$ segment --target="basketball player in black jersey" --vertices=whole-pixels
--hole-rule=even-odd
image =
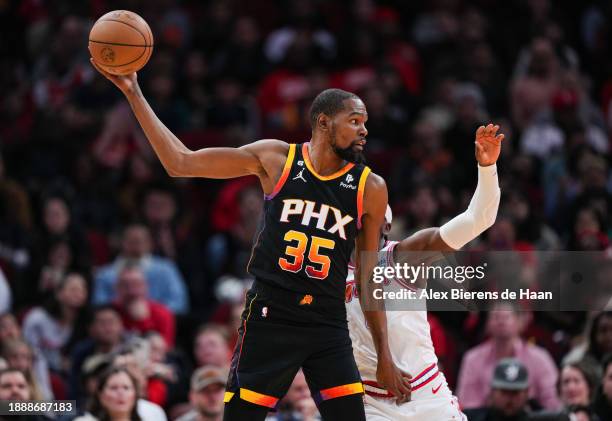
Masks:
[[[347,325],[344,298],[345,281],[351,251],[369,251],[375,258],[366,260],[357,269],[357,278],[368,289],[378,247],[379,233],[387,205],[387,190],[384,181],[362,164],[362,153],[365,143],[367,114],[365,105],[356,95],[336,89],[325,90],[314,100],[311,110],[312,140],[296,145],[277,140],[262,140],[237,148],[207,148],[192,152],[158,119],[140,91],[135,73],[127,76],[114,76],[96,68],[124,93],[147,137],[169,175],[176,177],[232,178],[248,175],[258,175],[265,195],[265,209],[249,265],[249,271],[256,279],[248,295],[238,342],[232,361],[226,396],[225,420],[262,420],[285,393],[298,370],[301,366],[324,420],[365,420],[362,398],[363,388],[354,359]],[[392,361],[388,344],[385,311],[364,311],[378,355],[377,381],[382,384],[402,402],[410,397],[410,376],[399,371]]]

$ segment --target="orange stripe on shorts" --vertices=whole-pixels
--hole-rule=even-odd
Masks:
[[[271,408],[275,407],[279,399],[268,395],[262,394],[248,389],[240,388],[240,398],[246,401],[254,404]]]
[[[364,393],[363,383],[359,382],[355,382],[357,383],[348,384],[334,387],[326,389],[324,389],[319,392],[322,400],[326,400],[336,398],[354,394]]]

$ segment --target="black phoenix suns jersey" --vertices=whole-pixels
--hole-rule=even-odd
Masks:
[[[350,163],[332,175],[322,176],[316,173],[308,156],[309,142],[301,145],[291,144],[283,172],[272,193],[265,197],[264,210],[259,233],[256,238],[248,269],[260,282],[299,293],[332,297],[343,301],[349,260],[360,224],[365,184],[370,169],[363,165]]]

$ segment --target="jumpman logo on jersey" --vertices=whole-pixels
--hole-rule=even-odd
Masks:
[[[304,169],[303,169],[297,174],[298,175],[291,180],[295,180],[299,179],[303,180],[305,182],[307,182],[308,181],[304,178],[303,173]]]

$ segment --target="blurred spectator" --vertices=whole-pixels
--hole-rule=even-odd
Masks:
[[[431,182],[434,177],[442,183],[454,180],[454,159],[448,148],[444,146],[442,132],[437,125],[424,118],[416,121],[411,130],[411,141],[408,147],[407,156],[402,158],[406,165],[398,166],[392,180],[392,190],[397,200],[405,198],[407,191],[406,180],[411,180],[416,186]],[[409,198],[408,203],[413,203]],[[439,195],[437,199],[443,199]]]
[[[269,415],[266,421],[316,421],[322,419],[314,401],[302,370],[300,369],[296,375],[286,394],[279,404],[279,410],[277,414]]]
[[[167,386],[159,379],[151,376],[151,359],[149,343],[145,340],[140,338],[132,338],[118,349],[114,356],[113,363],[114,366],[124,367],[133,377],[136,381],[136,388],[138,395],[137,412],[143,420],[166,421],[166,416],[161,406],[164,405],[167,397]]]
[[[488,389],[496,365],[501,358],[517,358],[529,371],[531,380],[528,391],[528,397],[535,400],[543,407],[547,409],[558,409],[560,405],[555,389],[558,375],[558,371],[554,362],[547,351],[535,345],[527,343],[520,337],[525,321],[519,312],[511,306],[507,304],[500,303],[494,307],[488,315],[487,326],[488,340],[465,353],[458,378],[457,395],[464,408],[472,408],[482,406],[486,404]]]
[[[163,305],[150,300],[147,288],[147,283],[143,272],[139,266],[132,266],[128,264],[121,269],[118,274],[118,280],[116,285],[117,291],[116,298],[114,302],[115,307],[121,316],[124,328],[128,331],[131,331],[143,334],[149,331],[159,332],[170,346],[174,346],[175,336],[175,322],[173,314]]]
[[[118,421],[127,419],[137,421],[143,420],[137,410],[138,390],[138,385],[134,377],[124,368],[117,367],[110,369],[102,374],[99,378],[95,394],[88,413],[74,419],[78,421],[86,421],[107,420]]]
[[[433,190],[433,186],[425,185],[421,186],[417,186],[408,201],[409,205],[408,214],[408,225],[413,232],[426,227],[435,226],[438,213],[438,208],[439,204]]]
[[[12,306],[12,294],[10,286],[6,277],[4,273],[0,267],[0,314],[6,313],[10,311]]]
[[[517,74],[511,88],[511,109],[513,122],[522,131],[539,118],[548,110],[554,93],[557,89],[559,81],[559,62],[549,40],[545,38],[535,38],[532,42],[528,53],[530,57],[526,72]]]
[[[264,50],[267,58],[273,63],[279,63],[283,61],[287,55],[291,54],[290,50],[292,45],[299,45],[316,51],[316,55],[313,58],[320,60],[329,60],[333,58],[336,52],[336,42],[333,35],[328,31],[319,25],[317,20],[315,2],[311,0],[289,0],[288,8],[290,25],[284,27],[272,32],[267,38],[264,46]]]
[[[81,386],[81,375],[84,362],[90,357],[97,354],[107,354],[117,349],[124,339],[124,328],[119,314],[111,305],[97,307],[93,310],[88,332],[89,336],[76,344],[70,356],[71,366],[69,380],[69,395],[74,399],[80,401],[84,398]]]
[[[259,226],[263,203],[261,191],[257,185],[247,185],[238,191],[236,195],[238,211],[236,219],[229,230],[210,237],[206,246],[206,260],[210,273],[210,279],[216,279],[225,274],[231,274],[243,278],[251,276],[245,271],[251,254],[252,242]]]
[[[0,345],[15,340],[22,340],[23,338],[21,330],[16,318],[12,313],[0,314]],[[50,383],[49,376],[49,368],[46,360],[36,348],[32,349],[34,357],[33,366],[33,371],[36,373],[35,377],[42,379],[44,383]]]
[[[166,185],[152,185],[146,189],[141,200],[143,217],[151,233],[151,237],[153,242],[153,253],[173,260],[179,257],[178,231],[181,228],[177,226],[178,207],[176,193],[172,186]]]
[[[601,387],[596,391],[596,395],[593,404],[594,411],[602,421],[612,419],[612,354],[611,354],[603,360],[603,377],[601,383]]]
[[[95,395],[100,375],[110,367],[112,362],[110,355],[102,354],[96,354],[87,358],[82,365],[81,378],[82,395],[88,400],[77,402],[78,415],[82,415],[85,413],[85,409],[90,407],[91,401]]]
[[[68,200],[58,195],[50,195],[44,199],[42,208],[43,230],[43,236],[40,238],[43,258],[44,260],[44,252],[48,253],[52,245],[59,240],[65,241],[68,245],[72,256],[71,263],[73,269],[85,269],[89,267],[90,261],[89,245],[83,231],[82,227],[72,217]],[[48,284],[54,280],[41,279],[41,283],[39,286],[44,292],[48,288],[52,288],[56,285]]]
[[[225,48],[219,50],[212,59],[211,67],[214,74],[218,76],[224,75],[235,78],[241,82],[248,88],[253,88],[262,78],[268,66],[263,50],[260,30],[258,26],[258,22],[252,18],[247,16],[242,16],[237,19],[233,25],[231,38],[228,44]]]
[[[581,406],[588,407],[592,401],[599,386],[601,375],[596,367],[586,361],[565,364],[561,369],[559,381],[559,395],[564,406],[568,409]]]
[[[35,370],[34,363],[34,353],[31,347],[24,341],[20,339],[12,339],[2,343],[0,356],[5,359],[10,368],[17,369],[23,372],[26,377],[32,394],[32,399],[39,400],[50,400],[54,398],[48,371],[42,372]]]
[[[489,387],[489,406],[484,408],[472,409],[466,409],[465,413],[469,420],[481,421],[501,419],[510,420],[527,420],[529,379],[530,377],[526,368],[519,360],[511,358],[506,358],[500,360],[496,365],[494,371]]]
[[[597,366],[601,367],[601,363],[606,355],[612,353],[612,311],[605,311],[597,314],[589,325],[590,327],[587,338],[587,342],[576,347],[565,356],[563,362],[568,363],[579,361],[584,359]]]
[[[32,399],[32,396],[28,382],[24,373],[20,370],[16,368],[4,368],[0,370],[0,401],[13,400],[20,400],[27,401]]]
[[[118,201],[121,211],[128,220],[137,220],[142,214],[141,208],[143,204],[140,195],[146,192],[147,186],[156,180],[158,175],[155,170],[160,167],[153,161],[154,157],[149,157],[142,154],[133,154],[129,159],[123,172],[125,172],[118,195]]]
[[[23,322],[23,334],[26,341],[33,347],[39,350],[49,364],[49,368],[58,372],[65,372],[66,366],[63,357],[64,352],[69,352],[69,346],[73,344],[85,334],[85,306],[87,299],[87,287],[85,279],[79,273],[69,273],[54,289],[53,295],[49,297],[46,305],[42,307],[37,307],[29,311]]]
[[[152,250],[152,242],[150,232],[144,225],[134,224],[124,228],[121,245],[121,252],[113,262],[100,268],[96,274],[94,280],[93,303],[98,304],[110,303],[115,298],[115,287],[120,269],[128,263],[139,265],[145,274],[151,299],[165,305],[172,311],[178,314],[184,314],[188,309],[188,305],[184,281],[176,266],[171,260],[150,254]]]
[[[198,368],[192,375],[189,399],[193,409],[177,419],[177,421],[222,421],[223,415],[225,385],[228,374],[225,369],[209,365]]]
[[[575,406],[570,408],[569,415],[570,421],[601,421],[597,414],[594,412],[590,406]]]
[[[191,369],[183,353],[175,349],[170,348],[162,335],[156,332],[148,332],[145,337],[149,344],[150,352],[150,362],[149,376],[163,381],[167,387],[167,402],[166,407],[170,407],[174,404],[183,401],[185,396],[187,396],[189,387],[189,377],[191,373]]]
[[[256,106],[252,98],[245,96],[242,84],[237,80],[226,75],[220,78],[215,85],[214,95],[213,99],[207,107],[205,116],[208,127],[220,129],[238,129],[245,130],[251,138],[255,133],[251,133],[247,130],[255,127],[257,123],[256,119],[258,115]]]
[[[151,183],[141,187],[142,197],[139,203],[143,220],[150,230],[153,243],[153,254],[175,261],[179,268],[181,274],[185,274],[189,295],[192,303],[198,303],[197,293],[205,282],[202,278],[204,270],[200,261],[201,247],[190,234],[194,228],[193,215],[193,210],[184,210],[179,207],[180,197],[176,187],[166,183]]]
[[[446,148],[451,151],[455,161],[461,166],[464,171],[460,174],[456,174],[459,178],[454,181],[453,185],[459,187],[471,186],[472,180],[477,179],[477,167],[474,163],[474,152],[472,147],[476,129],[484,122],[488,115],[484,96],[480,87],[473,83],[466,82],[455,85],[453,92],[453,97],[454,113],[456,117],[454,124],[447,129],[444,135]]]
[[[176,96],[176,80],[169,75],[160,72],[149,78],[147,85],[149,93],[149,102],[159,117],[169,129],[174,131],[186,128],[188,124],[188,109],[184,101]]]
[[[452,39],[457,35],[460,28],[458,19],[454,14],[458,2],[450,2],[436,1],[429,10],[420,13],[413,27],[413,36],[417,43],[425,49],[430,46],[443,43]]]
[[[510,191],[504,198],[501,213],[505,213],[511,217],[516,228],[516,237],[517,241],[533,244],[537,250],[557,250],[561,248],[561,241],[557,234],[548,226],[543,223],[538,212],[537,213],[524,193],[519,191]]]
[[[0,369],[0,401],[14,400],[15,401],[30,401],[34,398],[26,377],[23,372],[17,369],[9,368],[4,369]],[[31,415],[27,416],[11,416],[10,419],[26,419],[29,421],[47,421],[53,419],[43,415]]]
[[[225,333],[222,329],[213,325],[205,325],[199,329],[195,336],[193,350],[196,366],[200,367],[208,365],[213,365],[219,367],[228,367],[230,362],[231,350],[228,345]]]
[[[0,148],[0,195],[2,206],[0,214],[4,220],[18,225],[21,230],[28,232],[32,227],[32,211],[29,197],[27,192],[21,184],[16,180],[7,176],[5,167],[4,156]]]
[[[93,143],[93,156],[99,164],[107,169],[114,169],[121,168],[131,156],[136,155],[151,156],[153,152],[146,139],[143,132],[138,126],[136,121],[129,109],[129,107],[126,103],[120,102],[111,109],[107,111],[103,128]]]
[[[568,244],[568,250],[574,250],[589,251],[605,250],[610,244],[607,234],[603,225],[603,219],[596,209],[588,208],[581,208],[578,212],[574,221],[573,228]]]
[[[497,363],[490,383],[488,405],[484,407],[475,409],[467,409],[463,411],[470,421],[526,421],[538,419],[554,421],[570,421],[567,417],[562,414],[538,417],[532,417],[528,399],[528,389],[532,378],[521,361],[513,358],[504,358]]]

